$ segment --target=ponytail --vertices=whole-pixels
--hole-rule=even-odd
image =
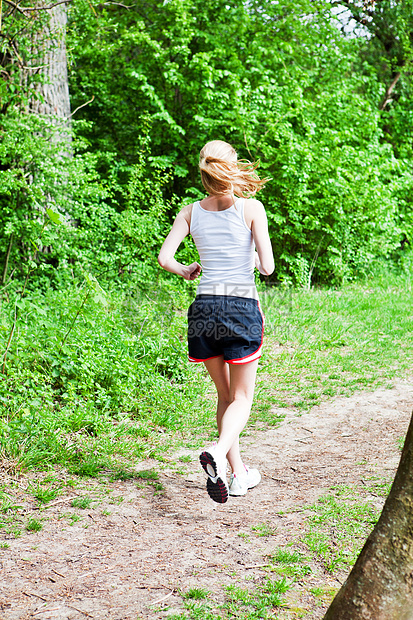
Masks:
[[[207,143],[200,152],[200,160],[199,164],[203,186],[209,194],[221,195],[232,193],[238,196],[246,198],[255,195],[265,184],[269,179],[260,179],[256,172],[259,162],[253,163],[246,160],[237,160],[237,156],[236,152],[231,145],[219,140]]]

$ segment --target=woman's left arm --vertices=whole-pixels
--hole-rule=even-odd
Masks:
[[[264,207],[261,202],[254,200],[254,202],[250,212],[251,220],[251,229],[257,252],[255,259],[255,265],[262,275],[271,275],[274,270],[274,260],[271,242],[269,235],[267,218]]]
[[[194,280],[201,274],[201,266],[196,262],[189,265],[184,265],[175,260],[174,256],[181,242],[189,233],[190,207],[186,206],[178,213],[171,230],[163,244],[158,257],[158,263],[166,270],[181,276],[188,280]]]

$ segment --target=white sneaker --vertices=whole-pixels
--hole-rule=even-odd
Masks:
[[[230,480],[229,491],[229,495],[234,496],[242,496],[246,494],[248,490],[258,485],[261,480],[261,475],[259,470],[253,468],[249,469],[245,464],[246,473],[241,475],[231,474]]]
[[[207,483],[207,491],[212,500],[218,503],[225,503],[228,499],[228,484],[226,476],[226,459],[217,457],[215,445],[211,447],[201,453],[199,459],[204,470],[208,476]]]

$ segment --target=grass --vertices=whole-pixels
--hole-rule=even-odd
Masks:
[[[108,469],[117,469],[122,458],[129,460],[124,465],[127,470],[130,463],[153,457],[162,461],[163,455],[175,442],[173,438],[175,432],[188,433],[195,414],[200,431],[210,427],[209,417],[213,406],[209,398],[204,399],[208,387],[200,377],[200,367],[188,364],[184,342],[185,318],[182,312],[177,310],[173,296],[166,302],[159,298],[153,301],[145,295],[130,298],[113,293],[107,306],[103,306],[91,298],[83,309],[63,347],[59,334],[65,333],[79,309],[84,292],[74,289],[63,292],[49,290],[46,294],[32,292],[27,298],[27,305],[42,311],[32,313],[28,321],[22,313],[7,360],[7,372],[0,386],[0,455],[15,464],[16,469],[51,469],[55,463],[64,464],[73,475],[87,477],[97,477]],[[12,307],[6,297],[0,308],[0,331],[6,333],[13,318]]]
[[[276,528],[272,527],[270,524],[266,523],[262,523],[252,527],[251,529],[255,532],[257,536],[262,537],[267,537],[274,536],[276,533]]]
[[[193,459],[189,452],[216,434],[214,418],[215,393],[203,367],[186,363],[185,320],[182,304],[144,301],[131,305],[114,296],[106,310],[90,301],[60,356],[54,334],[61,332],[76,310],[76,296],[44,297],[52,325],[44,325],[41,312],[21,326],[10,353],[8,373],[0,387],[0,455],[10,471],[31,470],[34,481],[23,494],[17,484],[0,488],[0,531],[10,537],[41,530],[42,521],[29,517],[34,498],[43,512],[61,494],[81,485],[116,485],[116,497],[107,497],[110,504],[119,504],[124,501],[117,487],[125,482],[161,495],[164,491],[160,474],[165,466],[182,472]],[[381,281],[347,285],[339,290],[269,290],[260,295],[266,316],[266,341],[260,367],[250,429],[256,422],[260,427],[277,426],[283,418],[282,409],[291,406],[302,412],[314,405],[334,397],[391,385],[393,378],[406,376],[413,370],[413,294],[409,281],[394,278],[391,282]],[[390,483],[377,476],[365,477],[362,487],[333,487],[324,497],[305,509],[305,527],[301,538],[264,556],[263,575],[254,583],[238,579],[218,596],[197,586],[182,594],[183,613],[170,619],[261,618],[300,618],[301,610],[286,615],[285,599],[300,586],[316,604],[324,604],[334,595],[329,585],[314,584],[315,575],[337,575],[349,570],[379,514],[371,497],[385,498]],[[242,545],[270,544],[277,533],[271,523],[258,523],[249,530],[237,533]],[[71,501],[74,508],[89,509],[92,499],[84,495]],[[78,513],[61,513],[70,526],[84,520]],[[139,462],[152,458],[157,465],[149,469],[139,469]],[[178,449],[182,455],[173,461],[173,450]],[[4,326],[8,320],[6,315],[0,317]],[[110,511],[102,510],[102,516],[109,516]]]
[[[80,497],[76,498],[71,501],[71,506],[74,507],[84,509],[89,509],[91,505],[92,499],[89,497],[84,496],[86,497]]]
[[[411,312],[413,294],[410,282],[395,279],[391,282],[376,282],[348,285],[339,290],[298,290],[283,292],[269,290],[263,297],[263,305],[266,315],[267,346],[262,371],[261,393],[264,398],[280,407],[293,405],[304,410],[330,397],[350,394],[357,390],[389,385],[395,376],[403,376],[413,369],[413,316]],[[270,375],[274,388],[268,389],[267,380]]]
[[[138,472],[137,471],[136,477],[147,481],[158,481],[159,479],[159,474],[154,469],[151,469],[147,470],[142,470]]]
[[[296,549],[292,551],[287,548],[279,548],[269,556],[269,561],[275,571],[280,574],[295,580],[301,579],[312,573],[312,571],[308,563],[310,559],[303,553]]]
[[[42,523],[38,520],[34,518],[32,518],[28,520],[28,521],[25,529],[29,532],[38,532],[42,530]]]
[[[10,513],[8,512],[13,512],[21,508],[21,506],[16,504],[12,496],[4,494],[0,494],[3,496],[0,499],[1,503],[0,508],[0,513],[5,514]]]
[[[233,585],[224,587],[224,601],[218,605],[214,600],[209,601],[209,592],[205,590],[194,588],[184,595],[185,613],[168,615],[168,620],[216,620],[216,618],[236,618],[244,620],[277,619],[277,609],[283,608],[286,604],[283,596],[290,588],[290,582],[284,577],[280,579],[273,579],[267,576],[254,588],[243,588]]]
[[[136,473],[136,477],[146,482],[146,485],[152,487],[155,494],[160,495],[164,493],[165,489],[164,485],[159,481],[159,474],[153,469],[148,470],[141,470]]]
[[[110,480],[111,482],[119,480],[122,481],[133,479],[136,477],[136,473],[132,471],[124,469],[125,468],[119,468],[110,476]]]
[[[150,300],[146,297],[130,299],[113,295],[106,309],[91,301],[85,307],[63,350],[55,338],[77,310],[81,295],[75,290],[64,294],[52,291],[29,302],[47,309],[48,320],[40,312],[20,326],[9,355],[8,372],[0,387],[0,454],[18,469],[51,469],[56,463],[64,465],[73,476],[98,478],[111,470],[113,480],[133,479],[135,463],[148,458],[165,461],[174,448],[194,449],[206,438],[215,438],[214,408],[215,400],[214,390],[203,367],[186,362],[185,314],[176,301]],[[389,385],[394,376],[402,376],[413,368],[413,316],[411,312],[413,293],[409,282],[395,278],[390,282],[345,285],[341,290],[283,290],[272,288],[260,294],[266,317],[266,340],[259,373],[251,422],[277,426],[283,417],[280,408],[292,406],[304,410],[334,396],[350,394],[357,390]],[[47,503],[55,491],[52,483],[49,491],[39,491],[38,501]],[[0,319],[7,325],[7,307],[5,303]],[[180,463],[190,462],[191,456],[180,456]],[[198,433],[192,433],[195,419]]]
[[[252,591],[234,586],[230,586],[226,587],[228,600],[224,606],[229,616],[236,617],[239,612],[249,614],[248,618],[262,618],[269,617],[269,612],[275,608],[285,606],[283,595],[290,587],[289,582],[284,578],[276,580],[266,577],[261,584]]]
[[[183,455],[179,457],[179,461],[183,462],[184,463],[188,463],[192,461],[193,459],[194,458],[190,455]]]
[[[56,499],[58,495],[59,491],[58,489],[50,487],[44,488],[39,484],[33,491],[33,496],[38,500],[39,504],[46,504]]]
[[[361,497],[357,487],[334,487],[329,494],[323,496],[313,505],[308,508],[310,515],[307,521],[307,530],[302,539],[308,549],[313,552],[316,557],[328,572],[333,572],[337,569],[349,568],[353,565],[367,537],[372,531],[381,511],[370,502]]]
[[[197,600],[207,599],[210,593],[207,590],[199,588],[192,588],[184,595],[186,599]]]

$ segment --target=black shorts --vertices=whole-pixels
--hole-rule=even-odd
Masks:
[[[216,357],[223,356],[225,361],[232,364],[242,364],[257,360],[261,355],[264,327],[264,318],[257,299],[215,295],[198,295],[188,310],[188,342],[189,362],[201,362]]]

